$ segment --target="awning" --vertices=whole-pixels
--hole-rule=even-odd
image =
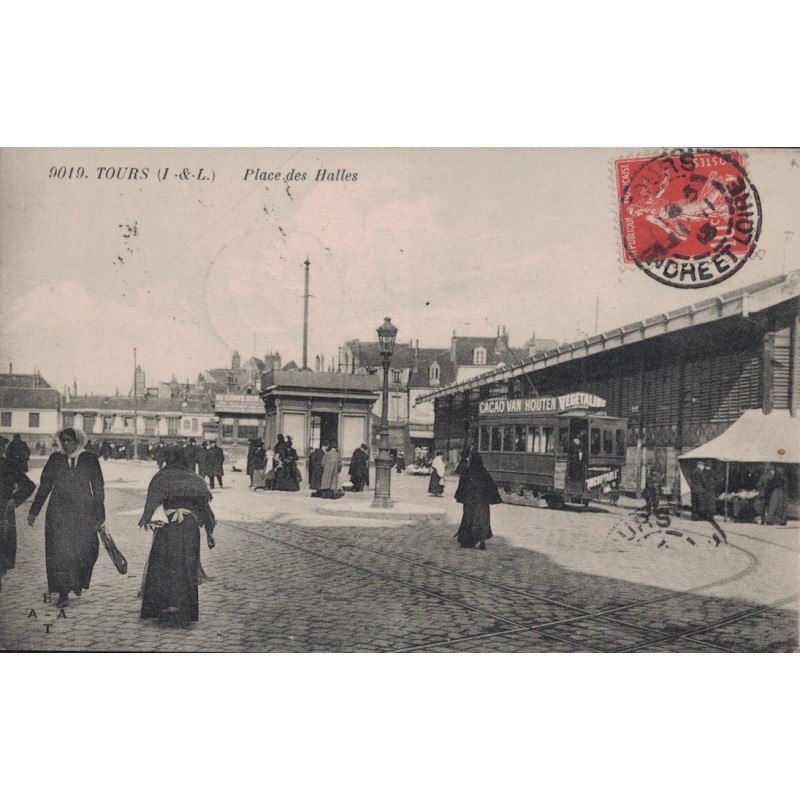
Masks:
[[[769,414],[765,414],[759,409],[752,409],[747,411],[721,435],[690,452],[680,456],[680,460],[699,459],[711,459],[727,462],[745,462],[800,463],[800,419],[791,416],[789,410],[774,410]]]

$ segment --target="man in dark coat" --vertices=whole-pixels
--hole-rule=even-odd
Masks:
[[[367,444],[363,444],[353,452],[349,472],[351,479],[353,492],[361,492],[369,477],[369,471],[367,455]]]
[[[690,476],[691,502],[692,520],[703,520],[707,507],[707,479],[705,475],[705,463],[702,461],[698,461]]]
[[[312,452],[309,458],[308,466],[309,476],[308,474],[309,486],[313,493],[312,496],[317,496],[321,488],[321,484],[323,471],[323,462],[326,451],[321,444],[317,449]]]
[[[157,443],[154,448],[154,452],[153,454],[156,461],[160,470],[163,466],[165,461],[165,454],[166,445],[162,438]]]
[[[23,441],[19,433],[14,434],[11,442],[7,445],[5,457],[13,463],[15,463],[22,472],[28,472],[28,463],[30,456],[30,449],[26,442]]]
[[[775,473],[773,467],[767,467],[762,473],[757,483],[758,496],[755,502],[756,513],[761,517],[761,524],[766,526],[767,522],[766,511],[767,511],[772,484],[772,479]]]
[[[35,484],[25,475],[16,462],[4,456],[8,442],[4,437],[0,437],[0,588],[2,588],[2,578],[7,571],[15,567],[17,544],[16,519],[15,509],[23,503],[32,495],[36,488]]]
[[[768,499],[765,511],[766,524],[770,525],[778,525],[785,526],[787,521],[788,503],[788,480],[786,475],[782,466],[779,467],[773,471],[768,488]]]
[[[663,475],[657,466],[653,466],[648,469],[644,494],[644,498],[646,503],[646,512],[649,516],[655,513],[659,506],[661,496],[663,480]]]
[[[102,441],[100,452],[102,456],[103,460],[107,461],[111,454],[112,450],[111,446],[108,441],[104,440]]]
[[[203,441],[197,452],[197,458],[198,472],[201,477],[205,478],[207,473],[208,447],[208,441]]]
[[[713,536],[716,546],[720,545],[720,538],[727,543],[727,536],[714,519],[717,500],[717,490],[716,479],[712,470],[708,469],[703,461],[698,461],[695,469],[690,476],[690,483],[692,502],[692,519],[708,521],[716,531]]]
[[[253,455],[258,445],[259,440],[256,437],[249,440],[247,456],[247,463],[246,470],[247,474],[250,478],[250,485],[253,486],[253,473],[254,469],[253,464]]]
[[[267,453],[264,447],[261,439],[254,440],[255,446],[249,458],[252,472],[251,477],[251,486],[254,491],[266,488],[264,477],[267,460]]]
[[[188,440],[188,442],[185,447],[185,456],[187,465],[192,472],[196,472],[198,461],[197,453],[198,449],[196,441],[193,437]]]
[[[206,469],[209,479],[211,488],[214,488],[215,477],[219,484],[219,488],[223,488],[222,478],[224,473],[223,466],[225,457],[222,449],[215,441],[213,446],[209,448],[208,454],[206,460]]]

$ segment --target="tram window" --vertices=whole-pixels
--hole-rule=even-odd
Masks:
[[[541,436],[540,440],[541,452],[550,453],[554,452],[555,440],[554,435],[555,431],[553,427],[549,426],[544,426],[541,430]]]
[[[591,435],[590,451],[592,455],[596,455],[600,454],[601,446],[601,434],[600,430],[592,427],[590,437]]]
[[[481,427],[480,429],[479,448],[481,452],[487,452],[490,448],[490,434],[488,428]]]
[[[538,428],[533,426],[527,428],[526,452],[530,453],[535,452],[535,439],[537,434]]]
[[[559,427],[558,432],[558,453],[563,455],[568,453],[569,447],[569,429],[566,427]]]
[[[613,454],[613,438],[612,431],[604,428],[603,433],[603,449],[605,454]]]
[[[499,451],[502,449],[501,446],[502,434],[503,428],[493,427],[491,430],[491,451]]]
[[[516,426],[514,430],[514,452],[525,452],[526,446],[526,428],[523,426]]]
[[[626,446],[626,442],[625,431],[622,429],[617,429],[615,433],[616,433],[616,445],[617,455],[621,456],[625,456]]]
[[[509,452],[513,451],[513,427],[508,426],[503,428],[502,445],[502,450],[505,452]]]

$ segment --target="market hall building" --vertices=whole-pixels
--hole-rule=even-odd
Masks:
[[[435,401],[435,448],[445,451],[455,464],[460,450],[468,441],[470,426],[478,416],[480,402],[496,398],[522,398],[583,392],[605,399],[607,415],[627,419],[627,447],[621,482],[622,491],[641,493],[649,466],[656,466],[664,477],[663,492],[688,501],[688,488],[678,467],[678,457],[724,434],[747,410],[756,409],[782,419],[788,442],[798,435],[796,412],[800,403],[798,340],[800,317],[800,270],[538,354],[517,366],[507,366],[428,393],[419,399]],[[790,501],[798,501],[798,465],[787,464]]]

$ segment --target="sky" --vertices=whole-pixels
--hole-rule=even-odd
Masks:
[[[229,365],[234,349],[245,358],[278,350],[285,362],[302,360],[304,260],[310,260],[309,365],[321,353],[329,364],[339,345],[350,339],[375,340],[375,330],[388,315],[399,329],[398,339],[448,349],[451,335],[490,335],[504,325],[514,346],[533,336],[568,341],[674,309],[797,268],[798,248],[786,231],[800,232],[800,149],[745,149],[747,172],[761,199],[763,224],[757,254],[737,274],[718,286],[689,291],[661,285],[637,269],[622,266],[613,170],[615,158],[657,154],[658,150],[598,149],[8,149],[0,150],[0,368],[40,373],[58,390],[77,381],[79,392],[128,393],[132,382],[134,348],[149,385],[173,377],[192,381],[205,369]],[[351,180],[315,180],[320,170],[351,176]],[[286,180],[289,171],[306,174],[306,180]]]

